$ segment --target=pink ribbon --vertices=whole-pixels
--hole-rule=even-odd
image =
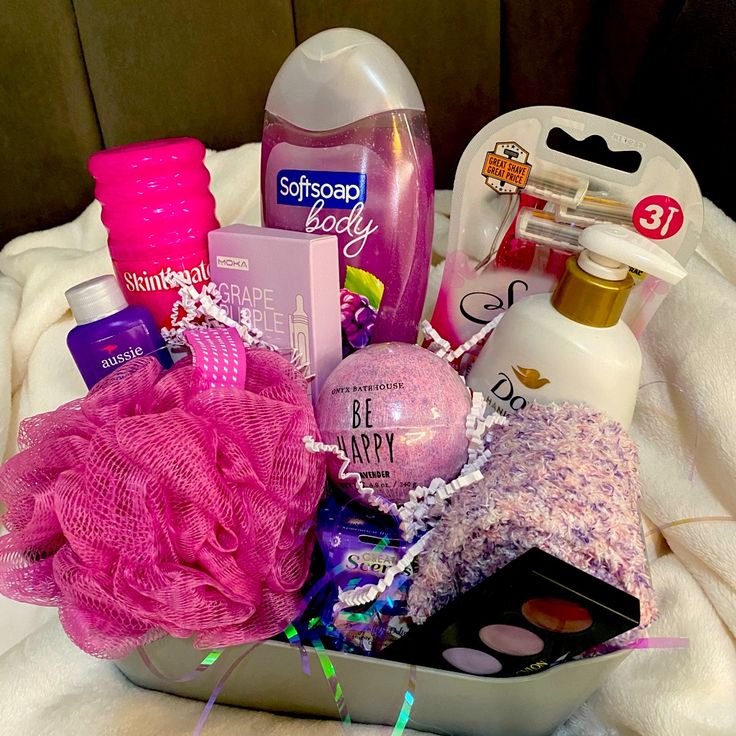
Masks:
[[[192,351],[197,386],[200,390],[209,388],[226,387],[245,388],[246,367],[245,347],[237,329],[230,327],[222,328],[189,329],[184,332],[184,338]]]

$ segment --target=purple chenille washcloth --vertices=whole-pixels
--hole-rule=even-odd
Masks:
[[[586,407],[531,404],[495,429],[488,445],[492,457],[483,469],[484,479],[457,492],[419,559],[419,571],[409,592],[409,612],[416,623],[422,623],[427,617],[529,549],[535,546],[641,599],[641,626],[646,626],[656,618],[656,602],[649,575],[638,507],[640,488],[637,447],[621,425]]]

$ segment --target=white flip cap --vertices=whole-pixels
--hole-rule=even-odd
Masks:
[[[578,266],[586,272],[605,280],[618,281],[625,279],[629,266],[673,284],[677,283],[688,274],[677,260],[663,249],[647,238],[623,226],[611,224],[596,224],[584,229],[579,236],[579,243],[583,249],[578,258]]]
[[[318,131],[332,130],[381,112],[404,109],[425,111],[424,105],[415,81],[399,56],[385,43],[369,33],[351,28],[332,28],[312,36],[297,47],[287,58],[274,79],[266,103],[266,110],[302,129]]]
[[[65,295],[77,324],[81,325],[97,321],[125,309],[128,305],[114,275],[103,275],[81,283],[67,290]]]

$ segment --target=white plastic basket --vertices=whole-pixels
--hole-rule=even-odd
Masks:
[[[630,652],[619,652],[563,664],[537,674],[510,678],[489,678],[418,667],[414,700],[407,728],[457,736],[547,736],[589,697]],[[315,649],[307,648],[312,674],[305,673],[299,649],[286,643],[267,641],[257,646],[229,678],[216,702],[271,712],[333,719],[338,717],[332,692],[322,672]],[[329,652],[338,680],[343,688],[346,706],[353,722],[394,725],[402,706],[409,679],[409,666],[362,656]],[[142,687],[206,701],[224,672],[249,645],[228,648],[215,664],[189,682],[173,682],[176,678],[194,670],[202,660],[204,652],[193,648],[191,641],[165,638],[146,647],[146,653],[157,669],[173,679],[165,680],[153,673],[137,653],[115,663],[132,683]]]

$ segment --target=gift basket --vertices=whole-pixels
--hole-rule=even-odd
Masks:
[[[19,452],[0,470],[0,493],[9,534],[0,538],[0,592],[21,601],[57,607],[62,626],[78,648],[114,662],[135,684],[208,702],[193,732],[201,733],[214,703],[377,724],[451,734],[547,735],[587,699],[632,649],[659,646],[646,632],[657,616],[638,507],[640,488],[637,449],[627,430],[636,403],[641,357],[637,339],[672,284],[682,278],[701,225],[702,205],[693,175],[676,152],[642,131],[572,110],[537,107],[503,116],[481,130],[462,156],[455,185],[450,250],[432,322],[420,322],[431,258],[433,164],[421,97],[404,64],[388,46],[365,32],[333,28],[301,44],[279,70],[266,105],[261,171],[264,227],[217,223],[202,144],[190,137],[130,145],[94,154],[90,162],[115,271],[66,292],[77,324],[67,341],[90,393],[20,425]]]

